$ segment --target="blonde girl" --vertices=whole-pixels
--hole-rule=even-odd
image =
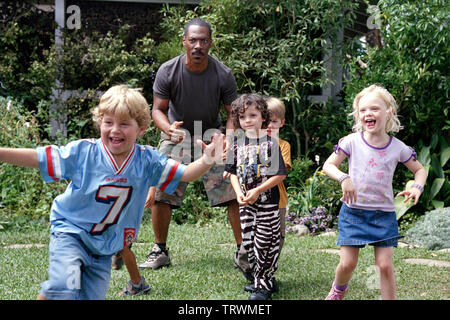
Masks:
[[[340,261],[336,269],[334,282],[326,300],[342,300],[346,294],[352,274],[357,265],[359,249],[368,244],[374,246],[375,262],[380,275],[380,289],[382,299],[395,299],[396,290],[393,264],[392,260],[393,250],[399,238],[394,203],[392,184],[393,175],[398,162],[403,163],[414,175],[415,182],[409,190],[405,190],[397,194],[405,196],[405,202],[413,198],[416,205],[426,183],[426,172],[422,165],[418,162],[415,151],[388,133],[393,132],[398,132],[401,128],[400,122],[397,116],[397,105],[392,95],[383,87],[379,85],[371,85],[360,92],[354,99],[352,115],[354,119],[353,133],[341,139],[335,147],[334,151],[326,161],[323,168],[328,176],[340,182],[343,195],[341,201],[343,202],[339,215],[337,245],[340,245]],[[338,167],[346,157],[349,162],[349,170],[348,174],[341,171]]]

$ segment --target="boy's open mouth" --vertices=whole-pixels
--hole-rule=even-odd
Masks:
[[[115,137],[112,137],[108,140],[110,140],[111,144],[119,144],[123,142],[123,139]]]

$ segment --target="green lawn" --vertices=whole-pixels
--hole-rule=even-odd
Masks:
[[[158,270],[145,270],[141,272],[150,283],[152,288],[147,295],[131,298],[120,298],[117,293],[126,285],[128,278],[126,267],[119,271],[113,270],[107,299],[178,300],[247,300],[249,295],[242,290],[246,281],[240,272],[233,267],[233,257],[235,246],[230,227],[220,222],[206,226],[184,225],[171,224],[168,243],[172,260],[172,266]],[[335,237],[309,236],[300,238],[288,233],[276,276],[280,290],[272,296],[274,300],[323,300],[328,293],[339,258],[337,254],[323,252],[318,249],[337,249]],[[48,229],[40,228],[28,231],[0,231],[0,299],[22,300],[27,299],[35,299],[39,291],[41,282],[47,280],[48,254]],[[450,261],[450,253],[428,251],[423,249],[398,248],[393,251],[397,285],[397,298],[407,300],[450,299],[450,275],[448,267],[435,267],[408,264],[403,260],[409,258],[421,258]],[[379,292],[376,288],[376,277],[372,247],[367,247],[361,250],[359,264],[353,276],[346,300],[379,299]],[[138,263],[143,261],[151,248],[153,239],[151,223],[148,219],[142,225],[138,241],[133,247]],[[8,245],[19,243],[45,243],[44,247],[18,248],[7,248]]]

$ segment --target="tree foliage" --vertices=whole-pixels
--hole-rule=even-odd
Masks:
[[[41,81],[43,80],[35,70],[34,65],[45,61],[46,55],[51,46],[53,39],[54,26],[51,14],[43,12],[26,2],[10,1],[2,1],[0,7],[0,95],[8,95],[13,96],[30,105],[37,105],[39,99],[44,99],[48,97],[48,92],[40,90]]]

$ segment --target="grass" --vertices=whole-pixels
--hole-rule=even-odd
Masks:
[[[171,224],[168,243],[172,260],[172,266],[158,270],[145,270],[141,272],[150,283],[152,288],[147,295],[130,298],[120,298],[117,293],[128,283],[128,275],[125,268],[118,271],[112,270],[110,286],[106,299],[167,300],[247,300],[249,295],[243,291],[243,287],[247,282],[239,271],[233,267],[233,256],[236,249],[230,227],[223,223],[212,223],[205,226]],[[339,258],[337,254],[323,252],[318,249],[337,249],[335,237],[308,236],[300,238],[288,233],[276,275],[280,291],[272,296],[274,300],[323,300],[329,290]],[[48,257],[48,228],[31,228],[27,232],[10,230],[0,231],[0,300],[22,300],[35,299],[40,289],[40,283],[47,279]],[[450,296],[450,277],[448,268],[408,264],[403,259],[410,258],[421,258],[450,261],[450,253],[429,251],[424,249],[396,248],[394,252],[394,262],[397,285],[397,298],[407,300],[448,300]],[[366,247],[360,251],[360,259],[351,281],[346,300],[376,300],[380,298],[376,285],[374,265],[373,247]],[[138,240],[133,249],[139,263],[144,261],[153,243],[153,234],[151,223],[147,218],[142,225]],[[7,248],[7,245],[18,243],[45,243],[44,247],[18,248]]]

